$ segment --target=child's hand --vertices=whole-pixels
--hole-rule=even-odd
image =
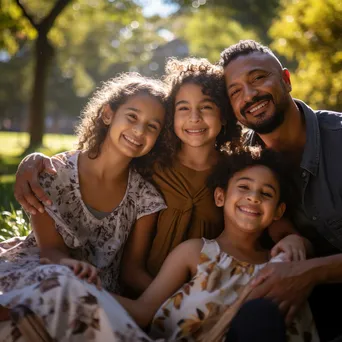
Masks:
[[[296,234],[290,234],[281,240],[272,248],[271,252],[271,256],[274,257],[280,253],[282,252],[285,253],[286,260],[289,261],[298,261],[305,260],[306,258],[306,246],[303,238],[300,236]]]
[[[82,279],[86,278],[90,284],[91,283],[92,283],[96,285],[99,290],[101,290],[101,281],[97,273],[97,268],[92,265],[86,262],[70,258],[62,258],[59,262],[60,265],[64,265],[67,266],[73,270],[75,275],[80,278]],[[41,258],[40,261],[41,264],[51,264],[52,262],[47,258]]]

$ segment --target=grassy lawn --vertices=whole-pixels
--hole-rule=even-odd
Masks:
[[[21,235],[28,230],[27,220],[24,214],[19,210],[20,208],[13,195],[13,188],[17,167],[22,158],[22,154],[29,142],[29,136],[27,133],[7,132],[0,132],[0,241],[15,235]],[[68,135],[46,134],[43,141],[44,146],[38,151],[50,156],[59,152],[76,148],[74,144],[76,140],[75,136]]]

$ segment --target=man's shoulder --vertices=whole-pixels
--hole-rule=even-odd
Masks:
[[[317,110],[313,112],[316,114],[318,122],[320,128],[326,130],[340,130],[342,134],[342,113],[328,110]]]

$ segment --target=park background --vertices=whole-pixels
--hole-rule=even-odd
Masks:
[[[24,156],[32,151],[40,151],[48,155],[74,148],[75,139],[73,132],[82,108],[95,88],[103,81],[125,71],[136,71],[148,76],[162,77],[166,58],[172,56],[182,58],[188,56],[206,57],[212,62],[217,62],[223,49],[243,39],[255,39],[271,47],[292,74],[293,96],[302,99],[315,109],[321,108],[341,111],[342,93],[342,0],[112,0],[0,0],[0,241],[18,235],[27,234],[29,227],[27,218],[13,197],[13,186],[17,165]]]

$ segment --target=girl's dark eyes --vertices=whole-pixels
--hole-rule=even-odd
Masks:
[[[177,110],[181,111],[188,110],[188,107],[179,107]]]
[[[209,105],[207,105],[200,108],[202,109],[206,109],[210,110],[214,108],[213,107]]]
[[[150,127],[148,128],[151,128],[153,130],[157,130],[158,128],[158,127],[152,124],[147,125]]]
[[[127,115],[129,116],[128,117],[131,119],[136,120],[137,118],[136,114],[131,113]]]
[[[272,194],[265,192],[260,193],[264,196],[271,198],[273,197]]]
[[[250,188],[246,185],[240,185],[237,187],[244,190],[248,190]]]

